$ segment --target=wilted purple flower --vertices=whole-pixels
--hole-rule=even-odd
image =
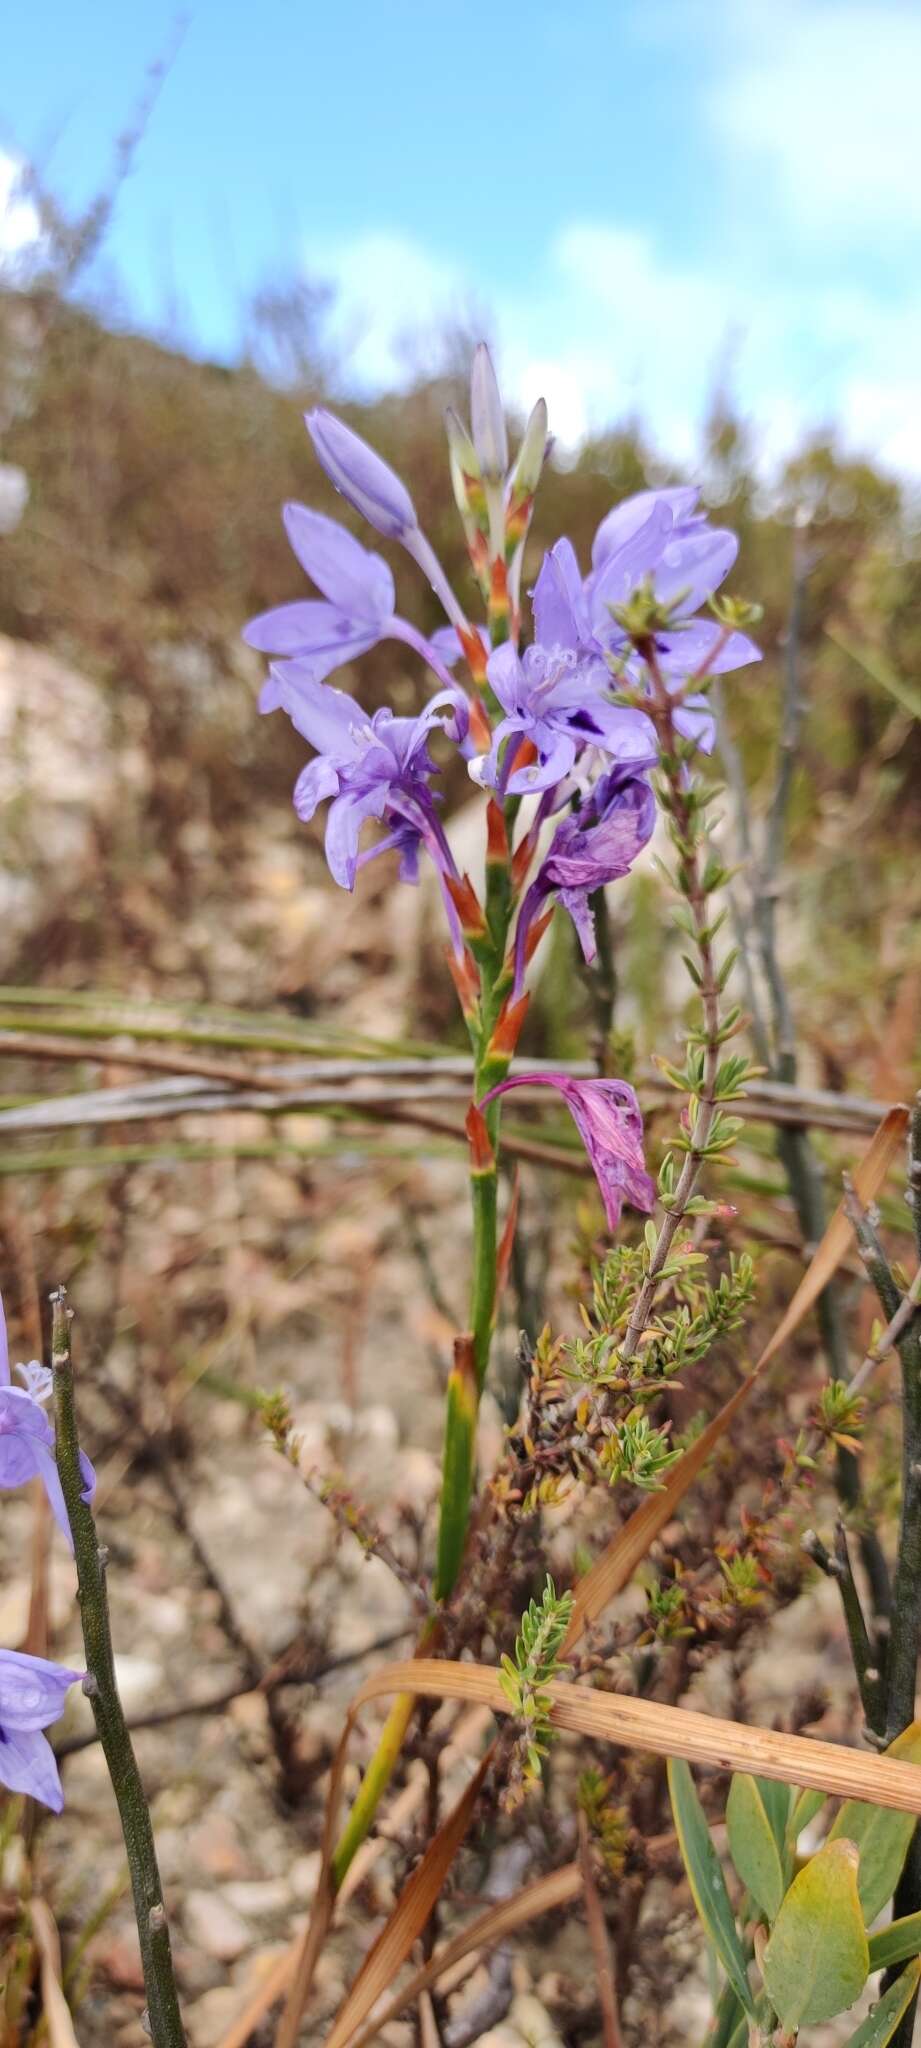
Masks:
[[[83,1677],[82,1673],[25,1653],[0,1649],[0,1781],[9,1791],[34,1797],[57,1813],[63,1808],[63,1796],[56,1760],[42,1730],[58,1720],[63,1712],[69,1688]]]
[[[608,696],[612,678],[598,652],[582,652],[578,644],[534,644],[520,655],[509,641],[494,649],[486,666],[490,685],[506,715],[495,728],[490,751],[470,766],[476,780],[507,795],[553,789],[569,773],[579,753],[589,744],[620,761],[648,765],[655,757],[655,738],[650,722],[643,712],[613,705]],[[537,759],[517,768],[513,764],[521,740],[532,742]]]
[[[320,682],[340,666],[362,655],[384,638],[394,638],[412,647],[449,688],[456,688],[458,739],[466,736],[467,700],[459,687],[455,686],[437,644],[438,636],[429,642],[416,628],[396,614],[393,574],[382,557],[367,550],[341,524],[297,503],[289,503],[282,514],[294,555],[323,594],[322,599],[307,599],[285,604],[253,618],[244,629],[243,638],[260,652],[292,659],[308,666],[313,679]],[[262,710],[274,709],[279,701],[273,680],[266,684],[259,704]],[[456,631],[447,628],[459,648]]]
[[[522,993],[529,932],[546,899],[554,892],[573,920],[586,962],[594,960],[597,946],[589,898],[595,890],[626,875],[655,828],[655,799],[645,775],[618,766],[602,777],[589,792],[578,811],[566,815],[558,825],[544,859],[521,904],[516,931],[515,954],[515,995]]]
[[[603,1199],[607,1221],[612,1232],[617,1229],[624,1200],[642,1211],[651,1211],[656,1199],[655,1185],[645,1169],[642,1116],[634,1090],[624,1081],[613,1079],[576,1080],[560,1072],[538,1072],[509,1077],[485,1095],[479,1105],[480,1109],[493,1098],[515,1088],[548,1085],[556,1089],[568,1106],[584,1144]]]
[[[34,1360],[16,1369],[26,1383],[21,1389],[11,1384],[5,1317],[0,1297],[0,1489],[14,1488],[36,1477],[43,1482],[55,1518],[72,1548],[69,1522],[54,1453],[54,1432],[41,1404],[49,1398],[52,1390],[51,1371]],[[85,1483],[84,1500],[90,1500],[95,1489],[95,1473],[88,1459],[81,1453],[81,1467]]]

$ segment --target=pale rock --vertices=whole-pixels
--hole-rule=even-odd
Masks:
[[[183,1915],[188,1939],[218,1961],[231,1962],[243,1954],[252,1943],[252,1932],[240,1914],[218,1893],[195,1889],[189,1892],[183,1904]]]
[[[310,1903],[315,1895],[319,1878],[322,1859],[319,1850],[301,1855],[295,1858],[288,1869],[287,1878],[290,1893],[295,1899]]]
[[[163,1686],[163,1671],[161,1665],[149,1658],[122,1654],[116,1656],[116,1677],[122,1704],[127,1714],[139,1712],[150,1706],[154,1697]]]
[[[206,1992],[184,2013],[190,2048],[216,2048],[241,2011],[241,1993],[235,1986],[219,1986]]]
[[[248,1877],[252,1871],[251,1863],[244,1853],[237,1830],[229,1816],[216,1807],[212,1807],[188,1837],[188,1853],[191,1860],[202,1871],[218,1880],[241,1879]]]
[[[290,1903],[289,1885],[282,1877],[256,1880],[235,1880],[223,1886],[221,1895],[235,1911],[247,1918],[256,1918],[262,1915],[287,1911]]]

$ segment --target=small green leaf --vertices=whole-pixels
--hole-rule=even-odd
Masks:
[[[799,1836],[817,1815],[826,1801],[826,1795],[813,1788],[807,1788],[798,1795],[789,1823],[789,1835],[791,1843],[795,1844]]]
[[[756,1777],[755,1782],[757,1786],[779,1850],[783,1854],[787,1838],[787,1833],[794,1796],[794,1788],[781,1781]]]
[[[908,1966],[883,1995],[870,2013],[847,2040],[843,2048],[886,2048],[918,1987],[921,1970],[921,1957]]]
[[[812,1857],[787,1892],[762,1959],[765,1988],[785,2030],[793,2033],[805,2022],[817,2023],[849,2008],[860,1994],[868,1974],[869,1953],[857,1885],[859,1853],[853,1844],[839,1838]]]
[[[895,1890],[916,1825],[913,1815],[880,1808],[866,1802],[849,1800],[844,1803],[829,1833],[828,1840],[849,1839],[857,1845],[860,1857],[858,1890],[866,1924],[871,1924]],[[884,1754],[916,1765],[921,1764],[921,1722],[914,1722],[898,1736]]]
[[[772,1924],[779,1912],[785,1891],[784,1873],[775,1835],[762,1794],[762,1783],[750,1775],[737,1773],[732,1778],[726,1812],[729,1847],[736,1870],[757,1904]]]
[[[870,1971],[887,1968],[918,1955],[921,1951],[921,1910],[891,1922],[869,1938]]]
[[[746,1959],[728,1895],[721,1866],[712,1841],[689,1767],[685,1761],[671,1758],[667,1765],[670,1797],[680,1850],[698,1914],[741,2003],[748,2014],[754,2018],[754,2003],[747,1973]]]

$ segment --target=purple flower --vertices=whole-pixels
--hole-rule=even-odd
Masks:
[[[82,1673],[24,1653],[0,1649],[0,1781],[10,1792],[31,1795],[58,1813],[63,1807],[63,1795],[56,1760],[42,1730],[61,1717],[69,1688],[83,1677]]]
[[[545,645],[537,642],[520,655],[509,641],[494,649],[486,666],[490,685],[505,714],[494,731],[490,751],[470,766],[476,780],[507,795],[554,789],[571,770],[579,753],[589,744],[619,760],[648,766],[655,757],[655,738],[650,722],[640,711],[615,706],[608,699],[611,677],[598,651],[583,652],[578,643]],[[522,739],[532,743],[537,760],[513,766]]]
[[[456,738],[466,738],[467,698],[453,681],[437,645],[396,614],[393,575],[383,558],[365,549],[345,528],[320,513],[291,502],[282,512],[288,537],[298,561],[323,594],[322,598],[294,601],[257,616],[244,628],[243,638],[258,651],[306,664],[314,681],[323,681],[332,671],[368,651],[383,638],[400,639],[419,653],[446,686],[455,690],[457,705]],[[270,677],[263,689],[259,707],[264,711],[275,709],[280,701],[276,681]]]
[[[12,1386],[9,1360],[5,1317],[0,1297],[0,1489],[15,1488],[37,1477],[43,1482],[55,1518],[72,1548],[69,1522],[54,1453],[54,1433],[42,1405],[50,1396],[52,1389],[51,1371],[34,1360],[16,1369],[26,1384],[21,1388]],[[95,1489],[95,1474],[89,1460],[81,1453],[81,1467],[85,1483],[84,1500],[89,1501]]]
[[[634,653],[627,635],[612,616],[611,606],[622,606],[643,582],[649,582],[659,602],[672,608],[674,627],[656,637],[657,658],[666,683],[677,688],[706,663],[708,673],[723,673],[762,658],[755,644],[739,631],[724,636],[718,622],[692,616],[720,585],[735,561],[739,543],[730,531],[711,528],[696,507],[698,492],[693,486],[639,493],[611,510],[599,527],[593,544],[591,573],[583,580],[571,542],[563,538],[546,554],[532,596],[537,641],[578,647],[584,658],[593,653],[621,664],[632,682],[645,681],[644,665]],[[714,723],[703,695],[687,698],[675,715],[676,727],[708,752],[714,743]]]
[[[301,820],[309,823],[322,800],[332,797],[324,842],[331,875],[340,886],[352,891],[359,867],[389,848],[400,850],[402,879],[416,880],[419,846],[425,846],[443,883],[446,875],[456,879],[456,869],[438,814],[429,779],[437,770],[428,748],[433,729],[450,721],[456,704],[453,692],[438,693],[417,717],[399,717],[384,707],[369,717],[353,699],[329,685],[314,680],[307,667],[288,662],[273,670],[273,688],[299,733],[317,750],[295,784],[294,803]],[[370,818],[385,824],[385,835],[370,848],[360,852],[361,831]],[[448,891],[444,890],[452,932],[459,945],[456,911]]]
[[[624,1081],[612,1079],[575,1080],[563,1073],[545,1072],[513,1076],[496,1085],[480,1102],[479,1109],[497,1096],[515,1088],[548,1085],[560,1092],[577,1125],[601,1193],[610,1230],[616,1231],[624,1201],[645,1212],[652,1210],[656,1197],[655,1184],[645,1170],[642,1117],[634,1090]]]
[[[555,892],[575,924],[585,960],[590,963],[596,954],[595,930],[589,899],[593,891],[625,875],[654,831],[655,799],[645,776],[619,766],[602,777],[589,793],[579,810],[566,815],[557,827],[544,860],[522,902],[517,924],[515,948],[515,994],[522,993],[529,932],[547,897]]]

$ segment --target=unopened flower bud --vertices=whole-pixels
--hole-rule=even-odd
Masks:
[[[520,499],[531,499],[539,482],[548,447],[548,414],[545,400],[540,397],[532,409],[518,453],[509,477],[508,492],[510,508]]]
[[[490,481],[504,479],[508,466],[508,445],[504,411],[490,351],[485,343],[480,343],[474,354],[471,375],[471,414],[473,442],[483,476]]]
[[[394,471],[365,441],[325,408],[318,408],[304,417],[319,460],[336,489],[380,532],[388,537],[404,540],[418,527],[417,515],[408,491]]]

